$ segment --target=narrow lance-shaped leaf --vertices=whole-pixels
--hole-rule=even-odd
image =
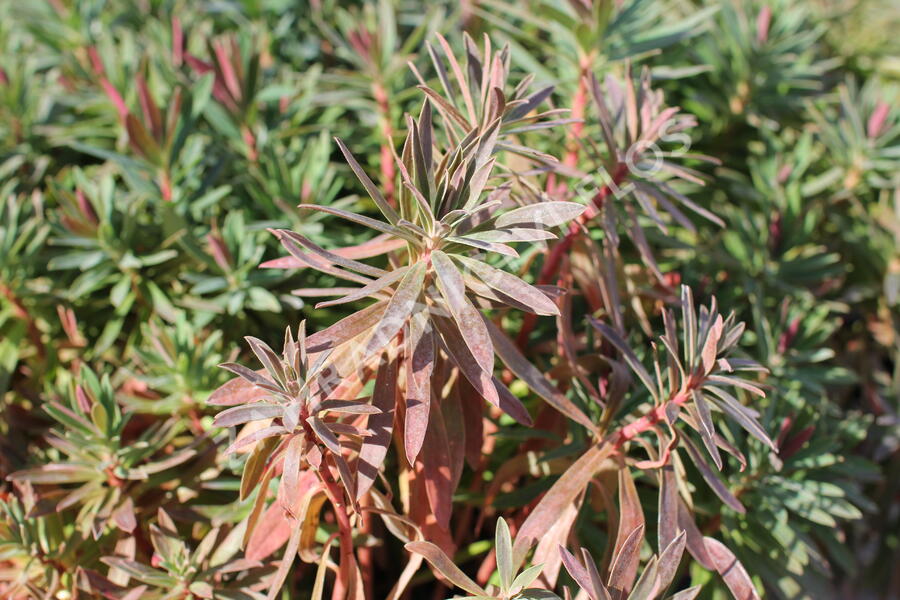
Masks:
[[[529,387],[533,391],[557,410],[590,430],[596,429],[594,423],[567,397],[556,389],[536,367],[528,361],[518,349],[513,341],[508,338],[504,332],[489,320],[485,318],[485,323],[491,336],[495,350],[503,363],[519,378],[523,380]]]
[[[322,420],[314,416],[307,418],[307,422],[310,426],[318,439],[334,454],[341,454],[341,446],[336,436],[326,425]]]
[[[281,416],[284,411],[284,406],[259,402],[252,404],[233,407],[218,413],[214,419],[213,424],[219,427],[229,427],[253,421],[263,420]]]
[[[412,466],[421,449],[426,435],[431,399],[431,377],[434,368],[435,350],[434,334],[429,321],[423,313],[413,315],[409,322],[406,357],[404,363],[406,370],[407,394],[404,418],[404,447],[408,463]]]
[[[408,267],[402,267],[388,273],[377,280],[338,299],[317,303],[315,307],[317,309],[344,304],[373,296],[383,291],[398,281],[406,274]]]
[[[555,303],[538,289],[515,276],[480,261],[461,256],[456,257],[464,268],[467,268],[493,289],[527,306],[536,314],[555,316],[559,315],[559,310]]]
[[[692,389],[691,395],[693,399],[699,422],[701,438],[708,452],[712,458],[717,468],[721,470],[723,465],[722,460],[715,441],[716,434],[712,420],[711,413],[707,402],[702,393]]]
[[[254,448],[243,469],[240,487],[240,500],[245,500],[256,486],[263,474],[266,468],[266,463],[269,457],[279,442],[278,438],[271,437],[260,441]]]
[[[483,370],[489,374],[493,372],[494,359],[493,345],[481,314],[466,296],[466,291],[464,279],[449,257],[443,251],[435,250],[432,254],[432,264],[437,275],[437,284],[441,295],[447,303],[458,327],[463,334],[463,338],[472,355]]]
[[[374,434],[365,439],[359,454],[357,482],[357,498],[361,498],[371,488],[384,461],[391,439],[393,426],[398,370],[397,359],[390,360],[385,354],[379,365],[373,393],[373,406],[381,412],[368,416],[367,428]]]
[[[572,202],[558,201],[543,201],[517,208],[500,215],[495,222],[496,228],[519,227],[535,229],[557,227],[579,216],[586,209],[585,205]]]
[[[515,568],[512,559],[512,545],[510,532],[505,520],[501,517],[497,522],[495,534],[495,549],[497,566],[500,575],[501,585],[504,590],[510,589]]]
[[[393,295],[389,301],[385,310],[368,341],[366,351],[366,357],[382,348],[396,336],[412,313],[422,292],[426,270],[426,265],[420,262],[410,267],[402,279]]]
[[[643,540],[644,525],[642,524],[632,530],[623,540],[621,546],[617,547],[611,567],[607,585],[610,589],[612,600],[624,600],[631,588],[636,573],[639,560],[640,547]]]
[[[711,557],[716,569],[722,577],[732,594],[735,600],[759,600],[759,596],[746,570],[731,551],[723,544],[714,538],[705,537],[704,541],[707,551]]]
[[[517,533],[513,551],[513,564],[517,566],[521,564],[531,546],[544,535],[555,519],[587,486],[602,463],[610,454],[613,448],[612,444],[605,443],[591,446],[576,462],[572,464],[544,495],[526,519]]]
[[[388,221],[396,225],[399,219],[399,216],[386,200],[378,189],[359,164],[346,146],[339,138],[334,138],[347,162],[368,193],[379,209]]]
[[[688,438],[685,436],[680,439],[682,444],[687,450],[693,463],[700,472],[703,478],[724,503],[734,510],[742,514],[746,512],[745,508],[735,496],[730,492],[725,484],[717,476],[712,470],[698,450]]]
[[[619,335],[616,331],[607,325],[591,318],[590,323],[611,343],[622,353],[623,357],[635,373],[639,377],[654,399],[658,401],[658,391],[655,381],[625,341]]]
[[[432,543],[425,541],[408,542],[404,547],[409,551],[422,555],[431,564],[433,568],[455,586],[473,595],[483,597],[488,596],[487,592],[463,573],[443,551]]]

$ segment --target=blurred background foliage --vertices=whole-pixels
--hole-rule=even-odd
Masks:
[[[302,202],[374,212],[374,207],[337,150],[332,135],[350,141],[354,155],[389,195],[396,181],[390,156],[407,112],[418,114],[415,69],[433,77],[424,42],[438,31],[459,46],[462,29],[510,45],[514,71],[534,73],[537,85],[557,84],[550,104],[575,109],[580,73],[621,75],[627,67],[646,67],[668,102],[696,116],[689,151],[715,161],[687,160],[708,185],[679,187],[725,226],[694,217],[692,229],[672,221],[664,234],[644,213],[638,219],[659,269],[669,279],[690,284],[699,298],[715,297],[749,326],[743,351],[768,368],[768,397],[758,406],[762,422],[782,450],[774,460],[763,445],[749,446],[747,472],[728,474],[730,488],[751,510],[742,515],[697,492],[694,507],[704,533],[720,533],[762,590],[777,598],[897,598],[900,594],[900,173],[900,6],[892,0],[526,0],[465,0],[457,2],[294,0],[34,0],[0,2],[0,411],[0,587],[15,595],[63,598],[78,587],[76,565],[108,574],[112,582],[128,581],[112,554],[148,563],[173,534],[169,515],[181,523],[183,564],[159,564],[155,590],[183,580],[192,559],[210,569],[232,559],[236,549],[224,545],[219,563],[195,549],[233,531],[250,508],[237,497],[242,458],[216,456],[228,434],[214,426],[205,399],[228,378],[216,365],[237,356],[244,334],[277,343],[286,322],[319,330],[346,312],[314,309],[292,290],[336,285],[328,274],[258,267],[282,255],[270,228],[289,228],[330,249],[367,240],[366,231],[295,207]],[[6,481],[6,475],[42,464],[63,465],[58,483],[80,483],[68,498],[35,496],[34,481]],[[600,126],[588,119],[578,140],[559,128],[538,139],[537,150],[552,153],[601,139]],[[527,441],[527,431],[498,437],[483,474],[489,479]],[[589,513],[578,521],[581,543],[601,555],[605,541]],[[690,574],[705,598],[725,598],[722,585],[698,568]],[[647,270],[639,247],[621,246],[626,270]],[[658,293],[636,276],[651,318]],[[497,506],[517,506],[526,489],[498,495]],[[105,462],[109,472],[83,473],[86,455]],[[297,577],[290,597],[304,598],[312,574]],[[231,578],[223,572],[215,597],[230,598]],[[742,448],[745,432],[733,426],[725,435]],[[540,340],[554,340],[552,323],[534,333]],[[191,595],[212,597],[204,585],[188,583]],[[488,548],[474,541],[465,550],[474,557]],[[149,532],[151,521],[164,528],[166,540]]]

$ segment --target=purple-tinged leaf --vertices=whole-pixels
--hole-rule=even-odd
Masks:
[[[278,231],[273,231],[279,238],[283,246],[290,254],[293,258],[306,266],[338,278],[365,285],[372,281],[368,276],[360,275],[359,273],[339,267],[334,262],[323,256],[323,254],[328,254],[328,252],[316,246],[317,251],[309,253],[305,253],[295,240],[288,236],[284,235]]]
[[[737,387],[763,398],[765,397],[765,392],[760,388],[745,380],[739,378],[726,376],[714,375],[709,375],[706,379],[707,382],[713,384],[718,384],[724,386],[732,386]]]
[[[322,420],[315,416],[307,417],[306,422],[310,425],[316,437],[333,453],[339,455],[341,452],[340,442],[335,435]]]
[[[248,404],[262,399],[268,396],[267,392],[257,387],[242,377],[237,377],[224,384],[214,391],[207,399],[207,405],[220,406],[232,406],[242,404]]]
[[[623,599],[630,590],[637,574],[640,547],[643,540],[643,534],[645,522],[643,511],[632,476],[628,468],[622,468],[618,470],[619,509],[618,528],[613,555],[616,558],[611,569],[608,584],[611,589],[614,600],[617,596]],[[633,537],[635,531],[640,531],[638,539],[634,542]]]
[[[450,258],[443,251],[436,250],[432,253],[431,262],[437,276],[437,285],[441,295],[446,302],[460,331],[472,355],[483,370],[489,374],[493,372],[494,360],[494,352],[490,337],[481,314],[466,296],[466,289],[463,277]]]
[[[425,315],[421,313],[410,318],[406,343],[406,357],[404,361],[407,381],[404,420],[404,447],[408,463],[414,465],[425,438],[430,410],[431,394],[431,376],[434,370],[435,354],[435,346],[434,333]]]
[[[667,600],[694,600],[699,594],[702,590],[702,587],[698,585],[681,591],[669,597]]]
[[[559,236],[549,231],[538,229],[512,227],[514,228],[498,229],[469,233],[459,237],[483,242],[496,243],[534,242],[555,239]]]
[[[603,462],[613,450],[612,444],[604,443],[593,445],[567,469],[544,495],[523,523],[517,534],[513,550],[514,564],[521,564],[532,545],[543,537],[558,515],[583,492]]]
[[[478,394],[487,401],[496,406],[500,405],[499,393],[494,385],[492,376],[484,371],[477,362],[463,338],[456,324],[447,318],[432,315],[432,322],[436,327],[445,346],[451,361],[456,365]]]
[[[658,400],[658,392],[656,383],[625,340],[611,327],[591,317],[589,322],[620,352],[627,363],[644,384],[654,399]]]
[[[517,423],[526,427],[531,427],[533,422],[527,409],[517,397],[496,377],[492,377],[493,384],[497,391],[498,395],[498,403],[495,405],[505,413],[513,418]]]
[[[438,525],[444,529],[448,529],[452,512],[452,477],[449,453],[449,446],[443,417],[440,411],[433,411],[429,419],[426,434],[424,452],[420,453],[418,460],[421,465],[421,470],[416,475],[423,478],[427,498],[433,515]]]
[[[640,557],[640,549],[643,539],[644,525],[640,524],[629,533],[622,541],[620,546],[617,538],[617,548],[614,555],[607,584],[611,592],[612,600],[623,600],[627,597],[635,578]]]
[[[496,228],[512,227],[537,228],[549,228],[561,225],[577,217],[585,210],[586,206],[575,202],[557,201],[543,201],[513,209],[499,216],[494,224]]]
[[[281,416],[285,408],[281,405],[259,402],[252,404],[233,407],[225,410],[217,414],[214,419],[213,424],[218,427],[229,427],[253,421],[263,420]]]
[[[127,533],[132,533],[137,525],[134,509],[133,500],[128,496],[117,509],[111,515],[112,519],[121,530]]]
[[[722,577],[733,596],[737,600],[759,600],[759,596],[745,568],[730,550],[723,544],[714,538],[705,536],[704,541],[707,550],[713,561],[715,568]]]
[[[309,336],[306,341],[307,350],[314,353],[321,352],[337,347],[367,331],[379,323],[386,310],[389,301],[381,301],[354,313],[323,330]]]
[[[484,241],[468,236],[448,236],[447,241],[475,248],[487,252],[494,252],[505,256],[509,256],[516,259],[520,254],[509,246],[502,243]]]
[[[387,201],[372,181],[346,146],[339,138],[335,137],[336,142],[345,159],[351,168],[381,212],[390,223],[396,224],[400,217]]]
[[[723,466],[722,460],[715,441],[716,432],[712,420],[710,409],[702,393],[692,389],[691,395],[693,399],[702,440],[717,469],[721,471]]]
[[[686,544],[689,552],[694,559],[705,568],[709,570],[714,570],[712,558],[707,551],[706,548],[703,535],[696,524],[693,515],[684,502],[679,497],[678,502],[678,527],[686,532]]]
[[[304,435],[294,435],[290,439],[285,448],[283,468],[281,485],[283,489],[283,493],[278,493],[284,504],[284,508],[293,516],[297,518],[295,512],[296,508],[295,503],[300,498],[299,489],[299,484],[304,447]]]
[[[343,304],[359,300],[379,294],[399,280],[406,274],[408,267],[402,267],[388,273],[377,280],[361,288],[355,289],[341,298],[318,303],[314,306],[317,309]]]
[[[410,267],[400,282],[394,294],[388,302],[384,313],[372,333],[367,344],[365,356],[370,356],[388,344],[400,331],[409,318],[413,314],[422,292],[426,270],[426,265],[421,261]]]
[[[272,381],[262,375],[258,372],[236,363],[224,363],[219,365],[219,367],[227,370],[241,377],[250,383],[258,387],[283,396],[286,396],[285,392]]]
[[[658,546],[660,553],[677,537],[677,533],[680,528],[678,524],[678,494],[675,470],[671,464],[667,464],[658,471],[660,479],[658,518]]]
[[[765,430],[756,419],[755,412],[742,405],[732,396],[723,390],[714,386],[705,386],[703,391],[710,391],[719,398],[707,398],[713,402],[724,412],[735,421],[750,434],[771,448],[772,450],[776,450],[776,446]]]
[[[356,498],[360,498],[367,493],[373,484],[384,461],[391,441],[397,390],[398,368],[397,360],[383,356],[379,365],[373,392],[373,406],[381,411],[368,417],[367,427],[374,434],[365,438],[359,453]]]
[[[555,316],[560,314],[557,305],[539,290],[517,277],[480,261],[457,255],[457,260],[466,268],[472,272],[493,289],[529,307],[534,314]]]
[[[716,360],[718,345],[723,332],[723,319],[721,315],[718,315],[714,323],[711,327],[706,337],[703,348],[701,352],[701,359],[705,374],[710,373],[716,365]]]
[[[455,586],[475,596],[488,596],[487,592],[463,573],[445,553],[435,545],[426,541],[414,541],[406,544],[405,548],[410,552],[423,556],[438,573]]]
[[[530,562],[542,566],[540,575],[542,585],[552,589],[556,586],[561,564],[561,556],[557,550],[571,535],[573,526],[582,506],[584,494],[577,496],[576,501],[566,506],[562,513],[558,514],[550,528],[539,541]]]
[[[245,339],[260,362],[272,377],[283,386],[286,386],[286,375],[280,359],[269,346],[257,338],[252,336],[245,336]]]
[[[20,470],[13,473],[7,477],[12,480],[25,481],[36,484],[61,484],[86,482],[104,477],[101,472],[92,467],[61,464],[48,464],[37,468]]]
[[[741,514],[746,514],[746,509],[711,469],[699,451],[687,437],[683,436],[680,440],[687,450],[692,462],[697,468],[706,482],[721,500],[732,509]]]
[[[563,546],[559,544],[558,548],[563,565],[568,573],[581,589],[585,591],[592,600],[608,600],[608,594],[606,597],[602,596],[603,592],[595,588],[594,583],[591,579],[585,567],[579,562],[577,558],[573,555]],[[605,585],[603,587],[605,592]]]
[[[377,414],[383,412],[377,407],[368,403],[352,400],[330,399],[322,402],[316,407],[316,411],[355,414]]]
[[[380,234],[370,240],[357,245],[331,250],[333,254],[346,258],[358,260],[382,255],[406,246],[406,241],[389,237],[385,234]],[[260,268],[291,269],[302,269],[307,267],[307,263],[299,260],[292,256],[286,256],[270,260],[260,264]]]
[[[591,430],[595,430],[595,425],[574,403],[551,384],[540,370],[528,361],[504,332],[489,320],[485,318],[485,323],[492,340],[494,349],[501,360],[516,376],[527,384],[530,389],[561,413]]]
[[[330,214],[392,236],[404,239],[419,246],[420,240],[398,227],[361,215],[348,211],[330,206],[315,205],[307,204],[300,204],[298,208],[310,210],[314,210]]]
[[[661,553],[657,563],[657,593],[663,592],[668,588],[675,576],[682,558],[686,544],[687,538],[686,533],[683,529]]]
[[[282,230],[273,230],[278,237],[283,242],[287,239],[299,244],[328,262],[339,266],[362,274],[368,276],[378,278],[385,276],[386,272],[383,270],[324,249],[314,243],[306,237],[289,230],[280,229]]]

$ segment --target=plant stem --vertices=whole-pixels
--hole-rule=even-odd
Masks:
[[[352,533],[352,528],[343,498],[343,491],[334,478],[326,463],[317,471],[324,485],[325,492],[332,505],[338,523],[340,560],[339,565],[339,574],[332,595],[332,600],[340,600],[345,597],[350,581],[350,574],[351,566],[354,561]]]

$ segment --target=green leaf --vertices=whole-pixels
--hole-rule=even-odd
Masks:
[[[501,516],[497,522],[495,534],[495,549],[497,566],[500,576],[502,589],[506,591],[510,590],[515,569],[512,559],[512,542],[510,532],[505,520]]]

